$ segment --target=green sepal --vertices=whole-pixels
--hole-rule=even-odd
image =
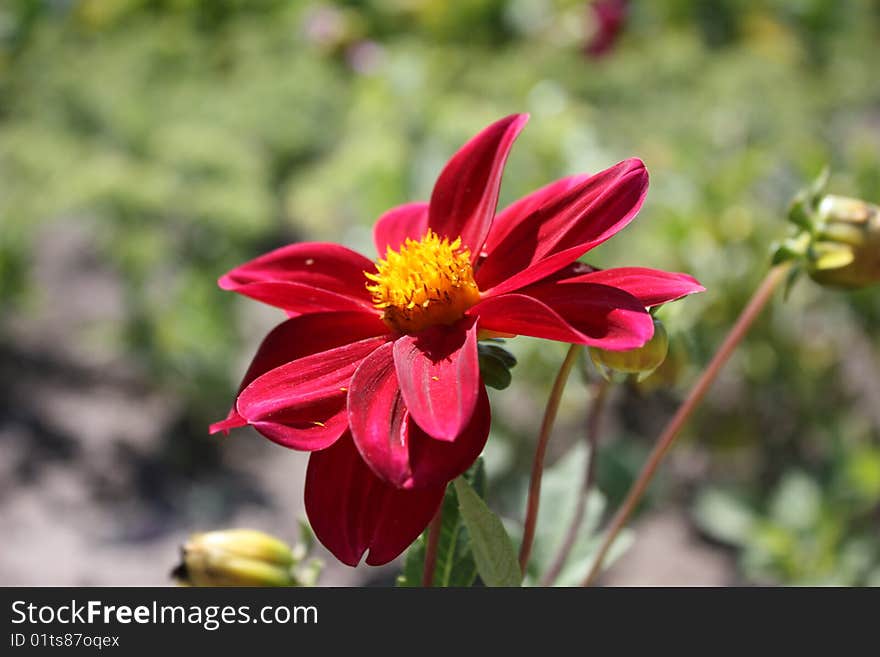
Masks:
[[[811,182],[807,188],[801,190],[795,197],[788,211],[788,220],[794,224],[812,233],[814,229],[818,206],[829,182],[830,174],[829,168],[825,166],[817,177]]]
[[[480,370],[485,384],[493,388],[500,390],[506,389],[512,381],[512,375],[510,371],[517,363],[516,358],[508,351],[496,342],[486,343],[480,342],[478,346],[478,351]]]
[[[814,221],[813,210],[810,206],[810,201],[806,193],[800,192],[795,198],[789,208],[787,215],[788,221],[802,229],[811,232],[813,228]]]
[[[808,189],[809,199],[812,208],[817,209],[821,199],[825,194],[830,178],[830,169],[826,164],[817,177],[813,180]]]
[[[810,239],[810,235],[806,233],[800,233],[800,234],[775,245],[771,261],[773,266],[789,261],[798,260],[804,257],[809,247]]]
[[[783,301],[787,301],[794,286],[801,276],[803,272],[803,268],[799,265],[796,265],[791,268],[786,277],[783,290]]]

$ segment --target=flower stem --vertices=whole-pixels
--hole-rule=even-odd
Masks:
[[[529,489],[525,522],[522,542],[519,555],[520,567],[524,575],[529,560],[533,543],[539,507],[539,502],[544,459],[548,442],[557,413],[562,395],[570,373],[582,350],[582,345],[572,344],[569,349],[556,377],[546,406],[534,457]]]
[[[783,281],[791,263],[783,263],[772,268],[756,290],[722,344],[682,404],[664,429],[641,472],[629,491],[623,503],[610,524],[590,571],[581,586],[591,586],[600,572],[607,553],[619,533],[639,503],[660,463],[674,443],[682,427],[699,404],[724,365],[769,301],[778,285]]]
[[[588,447],[588,463],[585,469],[580,493],[574,515],[563,542],[556,556],[540,582],[540,586],[552,586],[559,575],[567,560],[579,534],[583,521],[589,494],[595,479],[597,452],[601,426],[601,421],[610,386],[608,380],[602,379],[596,384],[594,395],[587,418],[585,436]]]
[[[432,587],[435,573],[438,549],[442,526],[443,504],[441,503],[429,526],[422,582],[422,587]]]

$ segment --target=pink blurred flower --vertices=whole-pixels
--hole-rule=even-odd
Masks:
[[[589,4],[590,20],[593,30],[591,37],[584,47],[584,52],[591,57],[598,58],[607,54],[611,51],[624,27],[628,13],[628,0],[595,0]]]

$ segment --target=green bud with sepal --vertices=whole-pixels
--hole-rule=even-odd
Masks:
[[[880,282],[880,207],[859,199],[831,195],[827,195],[820,201],[817,209],[814,241],[807,253],[806,270],[810,277],[820,284],[851,289],[859,288]]]
[[[798,193],[789,209],[788,220],[797,227],[794,234],[774,247],[772,265],[793,262],[786,286],[786,295],[799,274],[805,272],[816,282],[822,285],[848,289],[857,289],[880,282],[880,207],[862,200],[825,193],[829,177],[826,168],[810,186]]]
[[[646,344],[639,348],[625,351],[613,351],[590,347],[589,352],[592,362],[605,379],[611,381],[620,381],[634,375],[637,381],[642,381],[651,375],[664,361],[667,355],[669,346],[668,336],[664,326],[660,320],[654,318],[654,335]]]
[[[294,570],[305,556],[303,547],[291,548],[284,541],[260,531],[249,529],[230,529],[193,534],[182,547],[182,561],[171,574],[180,584],[201,587],[297,586],[302,584]]]

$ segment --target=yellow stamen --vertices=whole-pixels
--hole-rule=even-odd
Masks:
[[[413,333],[435,324],[452,324],[463,316],[464,312],[479,301],[479,290],[474,280],[469,251],[462,247],[460,238],[450,241],[429,230],[419,242],[408,238],[397,252],[388,247],[385,258],[377,260],[375,273],[364,272],[368,280],[367,290],[371,293],[374,305],[383,312],[383,320],[392,328],[405,333]]]

